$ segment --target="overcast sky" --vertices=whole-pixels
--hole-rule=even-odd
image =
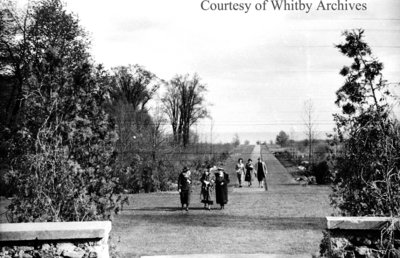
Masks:
[[[197,73],[208,86],[207,99],[210,104],[209,109],[214,121],[214,141],[224,141],[232,139],[233,134],[237,132],[242,140],[269,140],[282,129],[299,139],[303,137],[303,105],[308,98],[313,100],[316,111],[316,118],[319,131],[329,131],[333,128],[332,113],[339,112],[334,103],[336,90],[341,86],[343,79],[338,73],[342,66],[352,62],[340,54],[333,45],[344,41],[340,34],[346,29],[363,28],[366,32],[366,39],[372,47],[374,53],[385,65],[384,76],[391,82],[400,82],[400,0],[391,0],[341,1],[345,3],[366,3],[367,11],[316,11],[315,7],[319,1],[309,0],[314,6],[308,14],[303,11],[273,11],[269,5],[267,11],[256,11],[253,6],[263,1],[247,1],[253,5],[248,14],[241,11],[205,11],[200,8],[201,0],[67,0],[67,7],[79,16],[82,26],[90,33],[92,40],[92,53],[96,61],[110,67],[119,65],[140,64],[163,79],[169,80],[176,74]],[[206,119],[198,127],[198,131],[210,131],[210,120]],[[325,4],[338,2],[324,0]],[[210,140],[204,134],[201,140]],[[246,1],[233,1],[238,3]],[[287,1],[293,3],[299,1]]]

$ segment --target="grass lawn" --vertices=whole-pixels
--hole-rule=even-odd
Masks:
[[[177,192],[130,195],[131,205],[114,219],[112,233],[113,241],[117,246],[118,253],[123,257],[137,257],[143,255],[149,255],[201,253],[263,253],[310,254],[317,253],[325,224],[324,217],[332,213],[328,200],[329,188],[319,186],[310,186],[304,187],[297,184],[289,174],[272,155],[263,150],[263,156],[267,163],[269,172],[268,177],[269,191],[255,187],[256,181],[251,188],[246,187],[240,188],[235,187],[236,179],[233,167],[240,154],[233,155],[225,164],[226,170],[230,172],[231,181],[229,191],[229,203],[224,210],[215,209],[210,211],[203,210],[199,195],[200,189],[194,189],[192,196],[192,206],[189,212],[180,211],[179,196]],[[237,151],[243,153],[249,153],[251,146],[243,146]],[[256,160],[260,153],[260,149],[255,149],[251,159]]]
[[[252,158],[254,162],[260,155],[260,146],[240,146],[232,156],[225,163],[225,168],[230,174],[229,201],[224,210],[214,209],[210,211],[204,210],[200,201],[200,189],[195,187],[192,194],[192,202],[190,212],[180,211],[179,196],[177,192],[170,192],[130,195],[130,205],[114,218],[111,236],[111,242],[116,245],[116,250],[120,257],[138,257],[144,255],[192,254],[219,253],[252,253],[311,254],[318,252],[323,229],[325,228],[325,216],[331,215],[333,211],[329,204],[328,196],[330,191],[327,186],[300,186],[272,154],[262,148],[262,155],[267,164],[268,170],[268,191],[257,187],[258,183],[253,181],[253,187],[236,188],[237,181],[234,169],[234,165],[240,156],[245,160]],[[9,200],[1,198],[0,212],[4,212]],[[243,157],[241,153],[250,153],[253,149],[253,155]],[[0,222],[7,222],[3,214]]]

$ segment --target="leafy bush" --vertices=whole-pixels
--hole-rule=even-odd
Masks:
[[[312,173],[315,177],[317,185],[318,184],[326,184],[331,182],[331,176],[330,169],[328,165],[327,161],[322,161],[312,167]]]
[[[397,121],[391,117],[390,112],[389,100],[391,96],[386,81],[382,79],[383,64],[373,57],[371,49],[363,39],[363,30],[345,31],[346,42],[337,46],[343,54],[353,59],[353,63],[349,67],[345,66],[340,72],[346,79],[344,84],[337,92],[337,103],[342,109],[342,115],[335,115],[338,131],[338,143],[341,147],[341,151],[335,160],[335,167],[333,191],[331,198],[333,205],[339,209],[343,215],[360,216],[370,215],[381,216],[400,216],[400,127]]]
[[[336,164],[336,169],[332,199],[332,203],[342,211],[342,213],[354,216],[376,215],[379,216],[396,216],[400,215],[400,175],[399,170],[400,164],[399,160],[400,154],[400,129],[399,125],[387,120],[385,124],[384,130],[380,129],[378,124],[372,122],[366,126],[362,126],[352,133],[352,137],[345,141],[344,150],[341,156],[337,157]]]
[[[113,169],[115,158],[114,146],[118,137],[108,116],[93,99],[97,96],[90,94],[84,94],[80,96],[73,97],[79,100],[71,106],[68,105],[69,115],[61,111],[64,103],[68,97],[64,95],[63,98],[57,97],[52,98],[54,105],[61,109],[56,112],[50,112],[36,134],[28,127],[23,128],[17,136],[20,142],[23,142],[28,147],[22,155],[18,155],[12,161],[11,177],[15,178],[18,198],[14,199],[9,208],[15,222],[30,221],[73,221],[109,219],[112,211],[118,211],[119,207],[115,200],[114,195],[118,181]],[[34,105],[41,106],[40,102],[35,98],[27,100]]]
[[[16,107],[13,121],[8,124],[4,131],[10,132],[4,140],[7,142],[9,167],[8,177],[15,182],[16,197],[9,207],[11,222],[52,221],[75,221],[109,219],[113,212],[117,212],[123,203],[122,196],[116,197],[118,178],[114,170],[116,156],[115,145],[118,138],[113,121],[103,109],[104,104],[107,100],[108,92],[103,69],[92,65],[87,49],[88,45],[85,35],[74,16],[66,12],[61,2],[57,0],[45,0],[33,4],[23,17],[13,16],[5,21],[9,27],[15,26],[12,36],[6,39],[19,59],[14,60],[18,67],[11,66],[10,71],[20,84],[13,85],[20,90],[20,102]],[[24,19],[23,27],[19,26],[19,19]]]

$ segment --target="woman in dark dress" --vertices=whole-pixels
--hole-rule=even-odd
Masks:
[[[248,159],[248,161],[245,167],[246,171],[245,177],[245,181],[249,183],[248,184],[249,188],[252,184],[251,181],[252,183],[252,176],[254,168],[253,163],[252,165],[252,160],[250,159]]]
[[[222,168],[218,168],[218,170],[215,174],[215,178],[216,196],[216,203],[220,205],[221,209],[224,209],[224,205],[227,204],[228,200],[228,190],[227,186],[229,182],[229,176],[227,173],[226,174]]]
[[[186,211],[190,210],[189,209],[190,202],[191,186],[192,181],[191,180],[191,174],[190,170],[186,167],[184,167],[178,178],[178,191],[180,194],[180,199],[182,207],[182,211],[183,210],[185,205],[186,205]]]

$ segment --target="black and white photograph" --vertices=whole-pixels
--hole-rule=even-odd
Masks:
[[[11,0],[0,0],[0,258],[140,258],[400,258],[400,0]]]

